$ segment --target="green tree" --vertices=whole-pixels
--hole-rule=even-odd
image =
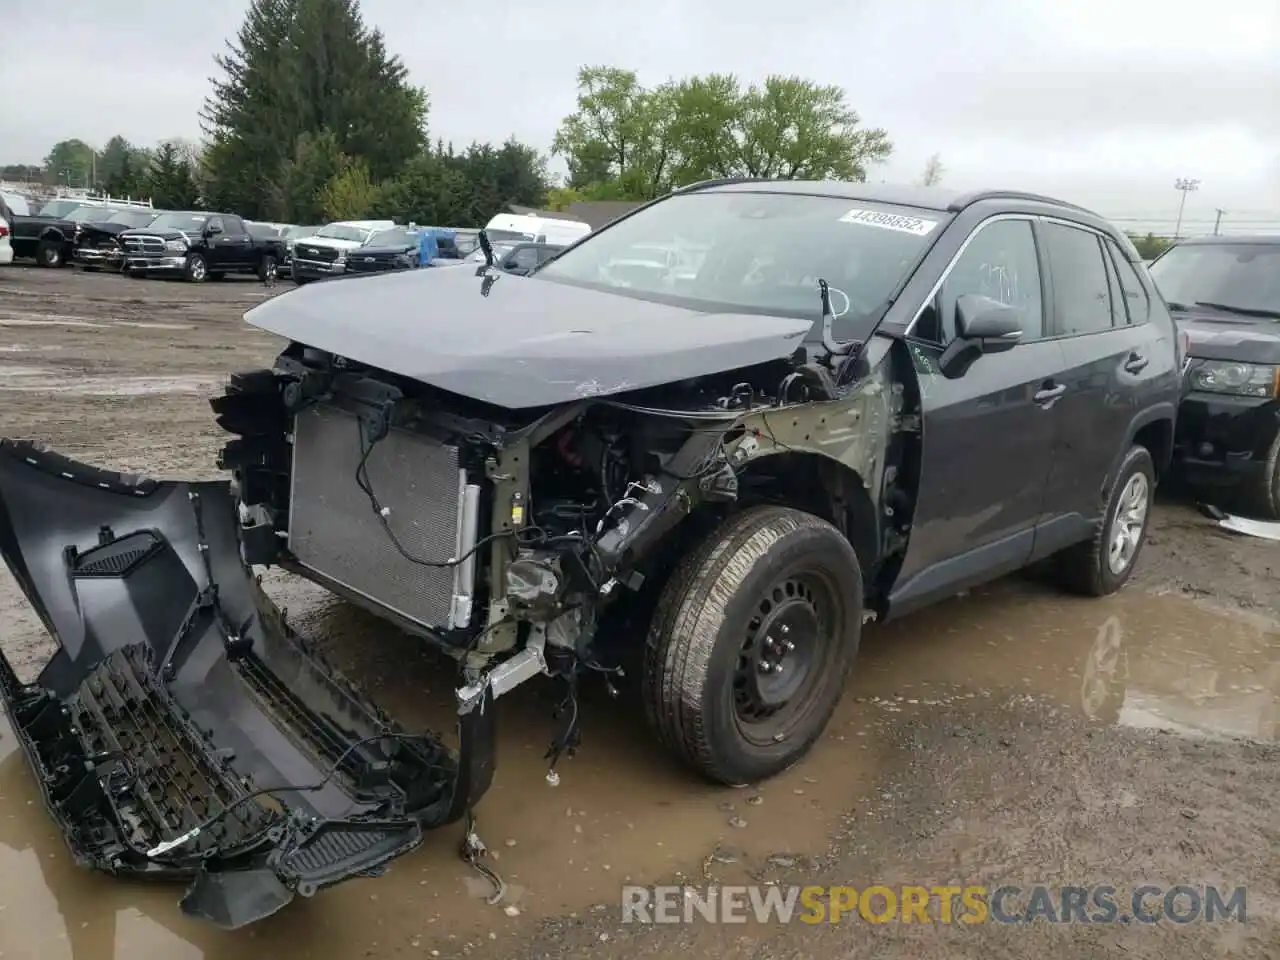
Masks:
[[[122,136],[116,135],[108,140],[99,155],[97,164],[98,180],[102,189],[113,196],[133,197],[145,192],[145,177],[152,160],[149,151],[135,146]]]
[[[321,188],[319,195],[319,203],[324,220],[354,220],[367,218],[377,206],[379,195],[379,187],[371,178],[368,168],[363,160],[355,160],[344,164],[344,168]]]
[[[198,206],[200,200],[199,189],[191,161],[184,156],[181,145],[168,140],[157,148],[144,182],[144,188],[155,206],[162,209],[190,209]]]
[[[293,159],[286,165],[279,187],[280,193],[273,206],[286,221],[307,224],[321,222],[325,216],[321,201],[321,192],[327,184],[344,171],[350,160],[343,154],[333,133],[327,129],[316,133],[304,133],[297,140]]]
[[[357,0],[252,0],[243,23],[227,54],[216,58],[221,72],[201,114],[208,140],[208,192],[217,205],[237,209],[249,216],[280,216],[291,192],[284,186],[297,159],[301,136],[331,134],[342,154],[361,160],[373,182],[396,175],[424,147],[427,100],[425,92],[409,84],[404,64],[388,52],[382,34],[364,25]]]
[[[893,147],[885,130],[863,128],[858,114],[847,104],[845,92],[838,86],[817,84],[796,76],[769,75],[762,84],[742,88],[732,76],[716,75],[681,82],[675,89],[673,99],[673,144],[680,157],[679,184],[712,177],[756,177],[794,179],[865,181],[868,167],[887,160]]]
[[[76,187],[91,187],[95,161],[94,150],[90,145],[79,139],[69,139],[57,142],[44,160],[46,180],[52,184],[63,184]]]
[[[1169,238],[1159,237],[1150,232],[1144,236],[1137,234],[1129,234],[1130,238],[1141,257],[1145,260],[1153,260],[1173,244]]]

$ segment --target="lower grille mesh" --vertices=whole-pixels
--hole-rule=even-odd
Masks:
[[[404,558],[381,525],[367,497],[355,481],[361,454],[361,428],[357,416],[323,403],[303,410],[295,419],[289,548],[300,563],[408,619],[428,627],[447,628],[453,595],[454,569],[427,567]],[[364,470],[380,503],[391,510],[386,522],[407,553],[416,558],[440,562],[457,554],[460,505],[460,466],[458,449],[406,431],[392,429],[372,450]]]

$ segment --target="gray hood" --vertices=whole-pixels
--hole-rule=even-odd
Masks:
[[[249,323],[267,332],[440,388],[509,409],[538,407],[650,387],[790,357],[813,326],[811,321],[785,317],[704,312],[573,286],[541,278],[496,274],[480,279],[471,268],[421,271],[310,284],[267,301],[245,314]]]

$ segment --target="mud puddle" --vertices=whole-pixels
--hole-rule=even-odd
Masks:
[[[671,879],[744,881],[773,861],[819,856],[845,823],[845,811],[903,772],[907,758],[886,747],[888,729],[906,718],[943,720],[956,701],[1053,704],[1106,724],[1160,729],[1195,738],[1244,738],[1266,742],[1280,738],[1280,635],[1270,619],[1215,610],[1189,599],[1131,591],[1107,601],[1077,601],[1023,582],[1011,581],[879,629],[869,627],[851,688],[826,735],[807,761],[772,782],[739,790],[709,788],[676,769],[653,744],[635,709],[592,688],[583,697],[584,741],[580,754],[561,763],[559,787],[548,786],[543,751],[558,727],[550,715],[562,692],[553,682],[529,684],[503,699],[497,780],[479,810],[479,828],[518,916],[484,902],[489,885],[456,858],[457,827],[430,834],[422,850],[395,863],[386,878],[350,882],[245,931],[227,934],[180,917],[175,888],[133,885],[88,873],[72,865],[6,729],[0,740],[0,950],[5,958],[251,958],[285,955],[335,960],[364,955],[459,955],[466,944],[519,943],[539,918],[590,913],[596,904],[617,904],[619,885]],[[321,636],[340,665],[410,728],[451,729],[452,672],[442,661],[368,615],[292,579],[275,576],[265,582],[302,631]],[[991,788],[985,783],[966,786],[979,795]]]

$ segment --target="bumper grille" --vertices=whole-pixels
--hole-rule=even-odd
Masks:
[[[289,548],[300,564],[375,603],[425,627],[439,630],[468,626],[474,583],[474,559],[454,567],[428,567],[405,558],[397,549],[355,479],[361,456],[361,426],[357,416],[332,406],[315,405],[295,417]],[[391,511],[386,523],[406,552],[419,559],[440,562],[470,551],[477,536],[479,487],[467,484],[457,449],[417,434],[393,428],[370,452],[364,469],[379,502]]]
[[[297,245],[294,256],[319,262],[331,263],[337,260],[340,252],[337,248],[320,245],[313,246],[307,245]]]
[[[123,239],[123,245],[126,252],[132,254],[159,254],[164,252],[164,240],[158,237],[145,236],[141,237],[128,237]]]

